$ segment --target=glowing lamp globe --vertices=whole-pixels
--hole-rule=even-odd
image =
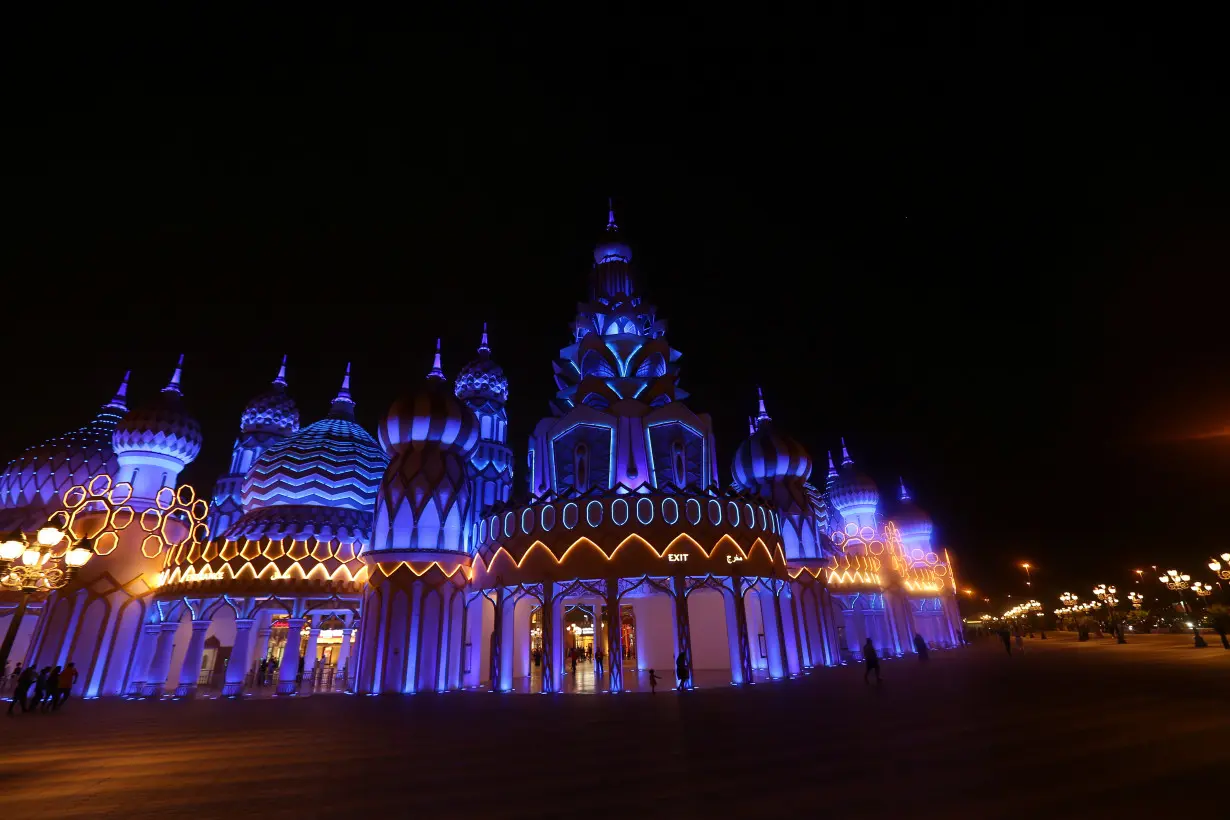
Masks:
[[[53,527],[44,527],[37,531],[36,540],[40,545],[49,547],[57,544],[64,538],[64,534],[58,529]]]
[[[1215,572],[1219,570],[1221,566],[1220,562],[1216,560],[1212,560],[1208,563],[1208,567]]]
[[[31,547],[27,547],[21,555],[23,565],[28,566],[34,566],[40,562],[41,552],[37,548]]]
[[[66,565],[72,568],[79,568],[85,565],[93,555],[92,551],[85,547],[78,546],[67,551],[64,558]]]
[[[1228,563],[1230,563],[1230,553],[1222,553],[1220,556],[1222,560]]]
[[[0,560],[11,561],[15,560],[24,551],[25,546],[22,542],[15,540],[8,540],[0,544]]]
[[[1189,574],[1184,574],[1180,576],[1182,581],[1190,581],[1191,577]]]

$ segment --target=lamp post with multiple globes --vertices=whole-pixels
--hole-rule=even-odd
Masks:
[[[1230,552],[1220,554],[1220,560],[1217,558],[1210,558],[1208,565],[1209,569],[1219,578],[1223,580],[1230,580]]]
[[[1191,587],[1191,576],[1171,568],[1163,575],[1159,575],[1159,581],[1173,591],[1177,591],[1181,603],[1192,619],[1191,626],[1194,636],[1194,647],[1199,648],[1207,647],[1207,644],[1199,633],[1199,629],[1194,609],[1188,603],[1182,591]],[[1195,582],[1200,585],[1197,589],[1197,595],[1206,595],[1210,593],[1201,593],[1199,589],[1208,589],[1199,582]]]
[[[67,532],[51,526],[38,529],[34,543],[28,542],[24,533],[16,533],[0,543],[0,590],[21,592],[21,598],[0,648],[0,670],[6,669],[9,656],[32,594],[58,589],[70,582],[76,573],[94,554],[92,542],[88,539],[76,540]],[[62,553],[54,554],[52,550],[65,541],[69,542]]]
[[[1094,596],[1106,605],[1109,616],[1108,620],[1113,633],[1116,637],[1117,643],[1122,644],[1127,643],[1121,627],[1117,620],[1115,607],[1119,601],[1116,595],[1117,590],[1115,586],[1109,586],[1100,583],[1093,591]]]

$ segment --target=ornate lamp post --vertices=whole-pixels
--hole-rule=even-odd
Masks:
[[[1169,569],[1165,575],[1159,575],[1159,581],[1178,594],[1182,605],[1192,618],[1192,628],[1194,636],[1194,647],[1199,648],[1207,647],[1207,644],[1199,633],[1199,629],[1194,610],[1187,602],[1182,591],[1191,587],[1191,576],[1180,572],[1174,569]]]
[[[1132,608],[1138,610],[1143,607],[1145,596],[1134,591],[1129,591],[1128,596]]]
[[[33,545],[26,540],[24,533],[19,533],[0,543],[0,589],[21,592],[22,596],[0,649],[0,670],[5,668],[31,595],[36,592],[58,589],[70,582],[76,573],[93,555],[93,546],[89,539],[75,541],[71,535],[55,527],[44,527],[38,531]],[[65,540],[69,543],[64,552],[54,556],[52,549]]]
[[[1222,553],[1220,562],[1217,558],[1211,558],[1208,563],[1209,569],[1219,578],[1223,580],[1230,580],[1230,552],[1226,553]]]
[[[1092,590],[1096,598],[1107,605],[1109,617],[1109,622],[1119,644],[1127,643],[1116,617],[1115,607],[1119,601],[1116,595],[1117,590],[1115,586],[1108,586],[1104,584],[1100,584]]]

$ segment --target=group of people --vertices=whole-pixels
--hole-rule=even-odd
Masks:
[[[13,696],[7,714],[12,715],[16,707],[20,706],[22,714],[32,711],[39,712],[58,711],[68,699],[79,675],[74,663],[70,662],[65,666],[45,666],[36,673],[33,667],[22,668],[21,664],[17,665],[12,675],[16,680]]]
[[[874,672],[877,684],[881,682],[879,659],[878,653],[871,638],[867,637],[862,649],[865,668],[864,682],[868,684],[870,675]],[[915,633],[913,640],[915,652],[920,662],[926,662],[929,657],[929,647],[927,642],[920,633]]]

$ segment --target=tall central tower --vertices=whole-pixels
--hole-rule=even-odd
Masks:
[[[476,515],[498,503],[507,503],[511,495],[513,476],[513,455],[508,443],[508,419],[505,407],[508,397],[508,380],[503,371],[491,357],[487,328],[485,322],[478,352],[478,357],[463,367],[455,382],[455,393],[474,413],[479,423],[479,442],[469,457],[475,500],[471,507]]]
[[[555,417],[542,420],[536,427],[529,446],[530,490],[533,495],[597,490],[684,487],[699,489],[713,485],[716,474],[710,417],[695,414],[682,403],[689,395],[678,386],[679,354],[666,340],[666,323],[657,317],[655,308],[639,296],[630,247],[625,242],[611,210],[606,228],[594,251],[590,301],[579,304],[572,326],[573,342],[562,350],[553,367],[558,390],[551,406]]]

